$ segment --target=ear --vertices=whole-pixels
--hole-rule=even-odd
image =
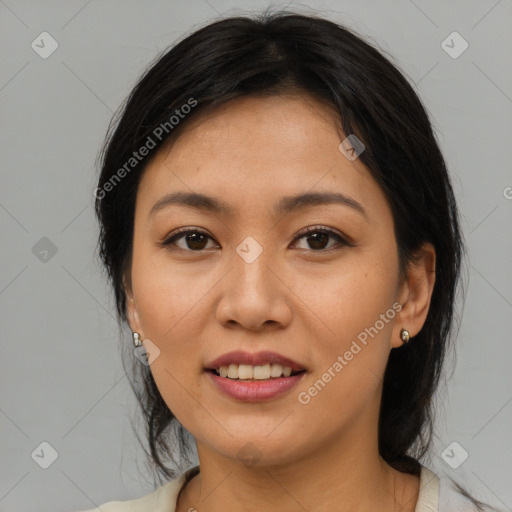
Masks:
[[[130,327],[132,331],[140,333],[142,338],[141,326],[139,316],[137,310],[135,299],[132,288],[131,279],[130,277],[125,275],[123,278],[123,286],[125,291],[126,301],[126,311],[127,317]]]
[[[431,243],[426,242],[416,254],[416,260],[409,265],[409,278],[401,285],[397,301],[403,306],[397,316],[393,331],[391,342],[391,348],[399,347],[404,344],[400,335],[402,328],[407,330],[412,338],[418,334],[423,326],[427,317],[436,277],[435,273],[436,255],[434,247]],[[408,342],[414,342],[412,339]]]

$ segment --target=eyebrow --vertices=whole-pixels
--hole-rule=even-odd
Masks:
[[[339,204],[354,209],[368,219],[367,213],[361,204],[354,199],[344,194],[336,192],[311,192],[292,196],[286,196],[281,198],[274,206],[274,211],[278,214],[288,214],[306,207],[334,204]],[[166,195],[159,199],[152,207],[148,216],[150,217],[154,215],[159,211],[171,205],[178,205],[190,207],[199,210],[228,215],[233,215],[234,209],[227,203],[220,198],[197,193],[178,191]]]

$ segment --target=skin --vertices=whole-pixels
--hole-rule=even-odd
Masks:
[[[413,339],[425,323],[435,280],[435,249],[425,243],[407,281],[400,281],[392,212],[382,191],[360,160],[350,161],[338,149],[341,139],[330,109],[305,95],[242,98],[189,122],[174,144],[156,153],[141,178],[136,200],[133,261],[126,283],[130,327],[161,350],[150,368],[162,397],[184,427],[195,437],[201,471],[180,491],[176,511],[216,512],[225,510],[311,512],[333,510],[362,511],[415,511],[420,478],[396,471],[381,458],[378,451],[378,419],[384,371],[391,350],[401,346],[400,329],[406,327]],[[309,370],[300,385],[280,397],[257,403],[234,400],[218,391],[203,370],[207,362],[236,348],[248,351],[272,350],[296,360]],[[361,333],[397,302],[403,307],[307,405],[298,402],[298,393],[309,389]],[[310,191],[334,191],[347,194],[363,205],[367,219],[352,208],[336,204],[307,207],[284,216],[274,214],[273,205],[282,197]],[[197,192],[223,199],[236,210],[232,217],[173,204],[149,218],[150,208],[164,195],[174,191]],[[319,225],[337,231],[356,245],[350,248],[331,237],[315,246],[310,235],[295,238],[300,229]],[[157,245],[179,227],[197,228],[208,235],[198,250],[183,237],[175,241],[175,248]],[[264,250],[250,265],[235,250],[250,235]],[[256,465],[246,465],[237,454],[248,442],[253,444],[260,459]]]

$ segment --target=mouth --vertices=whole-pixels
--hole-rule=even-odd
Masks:
[[[305,364],[297,362],[290,358],[272,351],[264,351],[256,353],[252,353],[240,350],[236,350],[222,355],[211,361],[206,364],[204,369],[208,371],[214,371],[218,376],[234,379],[248,379],[263,380],[275,377],[288,377],[293,374],[301,372],[307,371]]]
[[[237,365],[233,364],[228,366],[223,366],[217,369],[213,368],[205,368],[205,371],[222,378],[238,381],[266,381],[291,377],[305,373],[306,373],[306,369],[298,370],[293,370],[289,367],[284,367],[278,364],[268,365],[263,365],[255,367],[248,365]]]
[[[278,398],[289,392],[303,381],[307,372],[305,369],[293,370],[289,367],[283,367],[278,364],[272,365],[268,364],[257,366],[229,364],[231,365],[218,368],[205,368],[205,375],[209,377],[215,388],[223,394],[240,402],[259,402]]]

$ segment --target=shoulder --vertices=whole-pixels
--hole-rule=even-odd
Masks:
[[[475,504],[459,490],[451,479],[443,475],[439,476],[435,473],[426,467],[422,466],[420,481],[420,488],[417,505],[414,512],[480,512]]]
[[[439,508],[439,512],[479,512],[480,510],[473,501],[462,493],[456,486],[452,480],[447,477],[441,477],[440,480]]]
[[[198,472],[200,466],[195,466],[182,473],[176,478],[169,481],[152,492],[139,498],[121,501],[109,501],[93,509],[84,510],[79,512],[175,512],[177,498],[180,491],[184,484]]]

